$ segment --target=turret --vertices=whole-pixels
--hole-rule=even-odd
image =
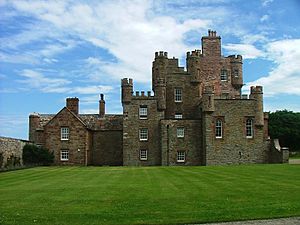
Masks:
[[[155,58],[153,62],[152,71],[152,89],[154,93],[156,92],[155,89],[157,83],[159,79],[164,78],[166,78],[168,62],[168,56],[167,52],[160,51],[155,53]]]
[[[40,121],[40,115],[37,113],[32,113],[31,115],[30,113],[29,120],[29,141],[34,142],[36,142],[36,137],[35,133],[37,128],[39,127]]]
[[[75,98],[67,98],[66,101],[66,107],[75,114],[78,115],[79,111],[79,100],[76,96]]]
[[[166,108],[166,83],[164,78],[159,78],[161,79],[158,79],[156,84],[155,89],[156,90],[155,95],[157,99],[157,106],[158,110],[165,110]]]
[[[100,94],[99,107],[99,113],[100,117],[104,117],[105,113],[105,106],[104,95],[102,94]]]
[[[203,94],[202,101],[202,110],[205,112],[213,112],[215,110],[214,99],[214,91],[212,86],[206,86]]]
[[[188,52],[187,51],[187,56],[186,60],[187,66],[186,64],[187,70],[187,72],[192,75],[191,80],[191,82],[200,82],[200,70],[199,65],[201,54],[201,50],[194,50],[196,51]]]
[[[133,91],[133,82],[131,78],[130,79],[124,78],[121,80],[122,96],[122,102],[123,104],[130,103],[132,97]]]
[[[220,36],[217,36],[216,31],[214,31],[208,30],[208,36],[201,37],[203,38],[201,39],[202,45],[202,53],[204,57],[221,57],[221,40]]]
[[[255,121],[255,125],[259,126],[263,126],[264,124],[264,120],[263,103],[263,87],[261,86],[251,86],[249,99],[255,99],[256,101],[256,112]]]
[[[231,70],[231,80],[232,84],[235,89],[239,90],[242,88],[243,84],[243,79],[242,62],[242,56],[240,55],[234,56],[236,55],[227,56],[230,58]]]

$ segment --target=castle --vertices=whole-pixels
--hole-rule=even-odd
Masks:
[[[156,52],[152,67],[152,88],[154,95],[149,91],[133,92],[133,80],[125,78],[121,80],[123,115],[117,115],[105,114],[105,96],[101,95],[98,114],[79,114],[79,98],[67,98],[65,107],[55,115],[34,113],[29,116],[29,140],[54,152],[55,158],[55,164],[90,165],[122,165],[129,166],[172,165],[208,165],[254,163],[268,163],[270,156],[270,142],[268,138],[268,114],[263,112],[263,91],[261,86],[251,86],[250,96],[241,94],[243,84],[242,55],[232,55],[225,57],[221,55],[221,39],[215,32],[208,30],[208,36],[201,37],[202,49],[186,53],[186,69],[179,67],[177,58],[168,58],[167,52]]]

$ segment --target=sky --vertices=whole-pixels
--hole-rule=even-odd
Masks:
[[[207,35],[208,29],[216,30],[222,41],[222,55],[241,54],[243,58],[244,82],[243,93],[248,94],[251,85],[264,85],[264,111],[289,110],[300,112],[300,0],[196,0],[121,0],[49,1],[30,0],[14,1],[0,0],[0,136],[28,139],[28,116],[34,112],[55,114],[63,108],[67,97],[78,97],[80,101],[80,113],[98,113],[99,94],[104,92],[106,103],[106,112],[121,114],[123,109],[120,100],[120,79],[126,77],[134,78],[134,90],[151,90],[151,68],[155,51],[168,51],[168,56],[179,58],[180,66],[185,66],[186,52],[201,48],[201,37]]]

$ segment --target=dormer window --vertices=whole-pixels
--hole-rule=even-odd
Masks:
[[[227,70],[223,69],[221,71],[220,77],[221,81],[227,81]]]

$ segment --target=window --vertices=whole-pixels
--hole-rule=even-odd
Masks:
[[[222,120],[218,119],[216,120],[215,129],[215,134],[216,138],[222,138]]]
[[[139,137],[140,141],[147,141],[148,139],[148,129],[146,128],[141,128],[139,131]]]
[[[220,77],[221,81],[227,81],[227,70],[222,69],[221,72]]]
[[[147,119],[147,117],[148,111],[147,113],[148,109],[147,111],[147,106],[140,106],[139,111],[139,118],[142,119]]]
[[[61,140],[69,140],[69,128],[67,127],[61,127]]]
[[[178,127],[177,130],[177,137],[180,138],[184,137],[184,127]]]
[[[180,88],[175,88],[174,92],[175,102],[182,102],[182,89]]]
[[[69,151],[67,150],[61,150],[61,161],[68,161],[69,159]]]
[[[147,150],[140,150],[140,160],[147,160]]]
[[[181,113],[175,113],[175,119],[182,119],[183,117]]]
[[[240,70],[236,69],[234,71],[234,77],[238,77],[239,75],[239,71]]]
[[[185,162],[185,152],[183,151],[178,151],[177,154],[177,162]]]
[[[249,117],[246,121],[246,137],[248,138],[252,138],[253,136],[253,120],[250,118]]]

